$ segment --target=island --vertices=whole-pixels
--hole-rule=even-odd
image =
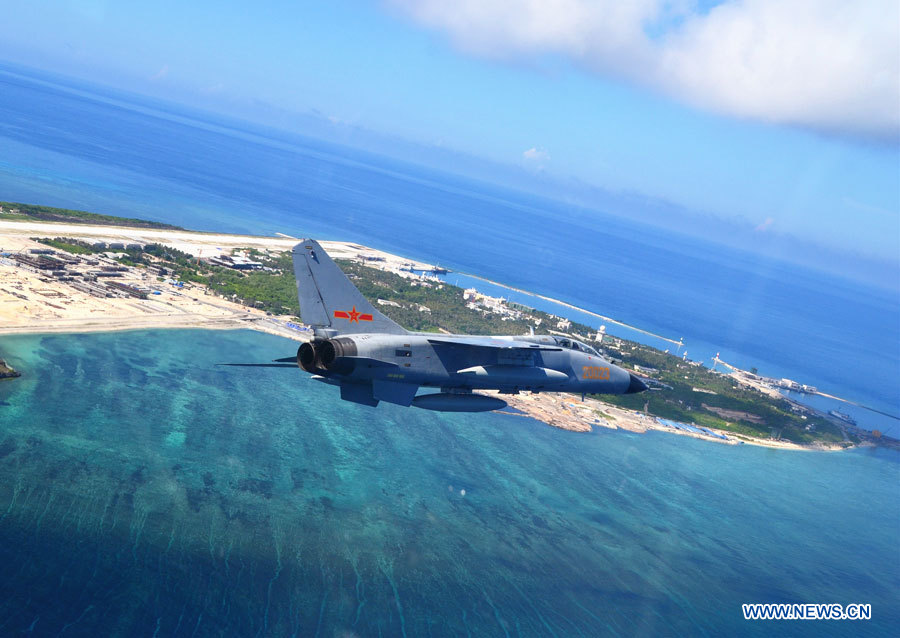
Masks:
[[[289,252],[297,238],[202,233],[140,220],[4,202],[0,214],[0,333],[105,331],[120,329],[198,327],[218,329],[252,328],[303,342],[312,336],[302,322]],[[514,412],[563,429],[581,431],[604,428],[642,432],[658,430],[732,445],[746,443],[776,447],[840,449],[862,444],[897,445],[897,441],[860,428],[782,395],[760,376],[727,365],[715,370],[673,353],[611,335],[579,322],[452,285],[440,277],[446,270],[350,242],[321,242],[362,293],[387,315],[410,330],[470,334],[526,334],[531,331],[573,336],[598,348],[607,359],[643,377],[651,390],[635,395],[585,397],[553,393],[504,395]]]
[[[0,358],[0,379],[6,379],[15,378],[21,376],[21,373],[10,366],[4,359]]]

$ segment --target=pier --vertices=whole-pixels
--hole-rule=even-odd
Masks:
[[[684,345],[683,340],[676,340],[630,325],[626,323],[598,313],[578,307],[572,304],[553,298],[506,285],[483,277],[466,273],[460,273],[469,277],[483,281],[496,286],[558,305],[568,309],[577,311],[602,320],[609,323],[667,342],[680,347]]]
[[[741,383],[758,390],[770,396],[778,396],[783,398],[801,409],[828,419],[845,430],[864,438],[868,438],[873,436],[880,437],[881,433],[877,430],[870,431],[859,427],[845,419],[798,402],[782,394],[781,390],[791,391],[811,395],[819,396],[844,403],[899,421],[900,417],[854,401],[823,392],[812,386],[801,384],[785,379],[779,380],[752,373],[730,364],[721,359],[718,354],[713,359],[715,365],[721,365],[731,371],[734,378]]]

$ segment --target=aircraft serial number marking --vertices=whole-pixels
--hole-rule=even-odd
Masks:
[[[610,369],[607,367],[587,366],[583,366],[583,379],[604,380],[610,380]]]

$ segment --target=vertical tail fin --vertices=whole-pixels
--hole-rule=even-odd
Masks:
[[[316,328],[331,329],[341,334],[372,333],[405,334],[406,330],[373,307],[315,240],[304,239],[292,249],[294,272],[297,283],[302,322]]]

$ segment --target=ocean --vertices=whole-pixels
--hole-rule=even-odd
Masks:
[[[340,401],[335,388],[316,383],[298,370],[217,368],[222,361],[263,361],[292,354],[296,343],[249,331],[168,330],[79,335],[3,336],[0,353],[26,375],[0,384],[0,635],[96,636],[731,635],[888,635],[899,623],[900,555],[898,551],[900,455],[894,450],[866,448],[836,453],[785,451],[717,444],[663,433],[567,432],[510,414],[440,414],[382,404],[375,410]],[[900,311],[895,293],[643,226],[630,221],[322,142],[231,122],[99,88],[0,69],[0,198],[166,221],[196,229],[352,240],[451,268],[448,280],[475,281],[488,293],[511,294],[464,273],[556,298],[671,338],[683,337],[691,359],[713,356],[775,376],[786,376],[896,414],[900,373]],[[742,602],[871,603],[870,621],[743,621]],[[864,424],[889,430],[896,422],[844,407]]]
[[[793,452],[717,444],[663,433],[567,432],[506,414],[453,415],[382,405],[375,410],[340,401],[336,391],[295,370],[216,367],[223,360],[266,360],[291,354],[293,343],[251,331],[170,330],[74,335],[4,336],[3,351],[26,376],[0,385],[0,635],[77,636],[649,636],[890,635],[899,624],[900,558],[898,551],[900,454],[873,448],[841,452]],[[744,621],[740,604],[749,602],[866,603],[873,605],[869,621]]]
[[[193,229],[351,240],[557,299],[676,340],[683,337],[690,359],[708,361],[718,352],[724,361],[777,378],[787,377],[894,415],[900,415],[900,298],[893,292],[644,226],[639,223],[327,143],[187,111],[161,103],[90,86],[22,74],[0,66],[0,199],[44,204],[165,221]],[[823,406],[849,412],[865,427],[900,435],[900,421],[827,400]],[[635,338],[634,334],[608,325],[609,333]],[[586,317],[595,328],[602,322]],[[666,348],[665,342],[643,341]]]

